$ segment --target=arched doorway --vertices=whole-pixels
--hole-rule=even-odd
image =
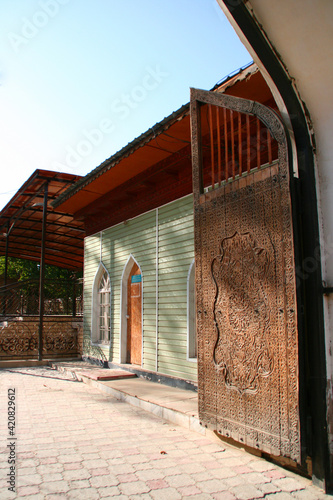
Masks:
[[[142,278],[141,271],[138,265],[134,262],[127,281],[127,338],[126,361],[128,363],[139,365],[141,366],[142,357],[141,352],[142,354]]]
[[[123,270],[121,284],[121,314],[120,337],[120,363],[129,363],[141,365],[142,361],[142,332],[143,316],[142,312],[143,308],[142,291],[142,272],[139,264],[132,255],[130,255]]]

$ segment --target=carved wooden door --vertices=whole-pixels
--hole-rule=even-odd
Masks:
[[[128,291],[127,324],[127,362],[132,364],[141,365],[142,339],[142,279],[141,272],[138,266],[135,263],[128,279]]]
[[[216,93],[191,89],[191,116],[195,235],[199,397],[199,415],[202,422],[222,435],[257,449],[300,462],[300,443],[298,373],[298,351],[295,272],[287,140],[282,122],[274,112],[261,104]]]

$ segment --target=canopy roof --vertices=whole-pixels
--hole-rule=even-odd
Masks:
[[[62,210],[52,208],[51,203],[74,183],[80,180],[80,176],[44,170],[36,170],[17,192],[0,213],[0,255],[4,256],[6,252],[6,240],[8,244],[8,256],[30,260],[39,261],[41,256],[43,209],[45,186],[48,185],[48,196],[45,243],[45,263],[69,269],[81,269],[83,265],[83,240],[85,233],[82,221],[74,220],[72,215]]]

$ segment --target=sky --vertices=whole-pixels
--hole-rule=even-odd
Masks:
[[[208,90],[223,78],[251,62],[251,57],[243,46],[215,0],[0,0],[0,160],[1,168],[0,209],[4,207],[15,193],[36,169],[41,169],[85,175],[142,133],[189,101],[189,89],[193,87]]]

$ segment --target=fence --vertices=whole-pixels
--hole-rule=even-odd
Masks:
[[[78,316],[82,315],[82,291],[83,285],[82,280],[45,280],[44,287],[44,316],[55,315],[63,315]],[[38,315],[39,311],[39,280],[28,280],[0,287],[0,316],[29,316]]]
[[[28,280],[0,287],[0,360],[33,359],[39,356],[39,329],[40,325],[39,310],[39,280]],[[50,358],[74,356],[82,354],[82,310],[83,280],[45,280],[44,287],[43,345],[42,352],[43,357]]]

